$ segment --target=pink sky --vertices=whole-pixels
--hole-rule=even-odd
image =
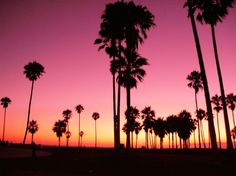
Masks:
[[[78,115],[75,111],[74,107],[79,104],[83,105],[85,109],[81,115],[81,128],[85,133],[83,140],[83,146],[94,146],[94,121],[91,116],[93,112],[100,112],[100,118],[97,122],[98,128],[98,146],[113,146],[112,93],[112,77],[109,71],[109,58],[103,51],[98,52],[98,47],[93,44],[98,35],[101,15],[107,3],[116,1],[102,0],[37,0],[33,1],[27,0],[2,0],[0,6],[0,97],[9,97],[12,101],[7,111],[6,132],[5,139],[14,142],[22,142],[25,128],[31,84],[23,74],[23,67],[29,62],[35,60],[42,64],[45,68],[46,73],[36,82],[32,103],[31,118],[39,122],[39,130],[35,136],[36,143],[57,145],[57,139],[52,130],[54,122],[62,118],[62,111],[68,109],[73,111],[70,127],[72,134],[69,145],[77,145]],[[185,109],[193,113],[195,109],[194,98],[194,91],[187,87],[186,76],[192,71],[199,68],[196,50],[190,22],[187,16],[187,10],[183,8],[184,1],[176,0],[169,1],[163,0],[134,0],[135,3],[139,3],[145,6],[154,14],[156,26],[148,32],[148,38],[140,48],[139,53],[148,59],[150,65],[145,67],[147,74],[143,82],[138,84],[138,89],[132,89],[132,105],[141,110],[146,106],[150,106],[155,110],[157,117],[165,117],[171,114],[178,114],[181,110]],[[217,24],[216,33],[220,61],[226,94],[232,92],[236,94],[235,64],[236,54],[235,50],[236,42],[236,9],[232,8],[222,24]],[[219,88],[210,31],[210,27],[205,25],[198,25],[198,29],[206,68],[211,96],[219,92]],[[205,109],[204,93],[200,91],[199,96],[200,107]],[[122,107],[121,112],[125,112],[126,94],[122,88]],[[2,136],[3,108],[0,108],[0,136]],[[220,117],[222,135],[223,141],[225,138],[222,111]],[[144,145],[144,135],[143,130],[140,135],[139,147]],[[125,144],[125,136],[122,131],[121,142]],[[204,121],[205,130],[207,135],[207,122]],[[230,125],[232,125],[231,113],[229,110]],[[124,117],[122,113],[121,124],[124,125]],[[65,137],[63,137],[61,145],[65,145]],[[30,142],[30,135],[28,134],[27,142]]]

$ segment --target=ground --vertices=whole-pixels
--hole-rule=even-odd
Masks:
[[[163,149],[165,150],[130,150],[129,152],[123,151],[117,152],[112,149],[106,148],[99,149],[89,148],[67,148],[47,147],[36,150],[36,157],[32,157],[32,151],[30,148],[0,147],[0,175],[3,176],[71,176],[103,175],[101,176],[136,175],[144,176],[151,175],[198,175],[229,175],[235,172],[236,166],[236,151],[229,153],[225,150],[212,151],[210,150],[198,150],[194,149],[184,150],[183,149],[173,150]]]

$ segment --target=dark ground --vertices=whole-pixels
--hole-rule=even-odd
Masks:
[[[124,151],[119,153],[116,152],[112,149],[104,149],[84,148],[80,149],[76,148],[68,148],[70,149],[62,148],[61,149],[50,147],[46,147],[40,150],[46,151],[51,153],[51,155],[43,156],[39,157],[39,151],[36,152],[37,157],[34,158],[30,157],[13,157],[7,158],[0,157],[0,176],[76,176],[91,175],[112,176],[125,175],[135,176],[162,175],[166,176],[182,175],[200,176],[204,175],[213,176],[221,176],[232,175],[236,170],[236,151],[229,154],[224,150],[213,151],[209,150],[198,150],[194,149],[184,150],[181,149],[177,150],[170,150],[166,149],[162,150],[133,150],[128,153]]]

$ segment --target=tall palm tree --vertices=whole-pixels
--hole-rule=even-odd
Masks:
[[[82,146],[80,144],[80,116],[81,112],[85,109],[84,108],[83,106],[79,104],[79,106],[78,104],[75,108],[78,114],[79,114],[79,118],[78,129],[79,127],[78,132],[78,136],[79,134],[78,139],[78,147]]]
[[[166,118],[166,124],[167,122],[166,127],[168,133],[169,131],[169,149],[170,147],[170,132],[171,134],[171,142],[172,140],[171,145],[172,143],[171,147],[174,148],[174,133],[177,133],[177,120],[178,116],[176,115],[172,115],[174,114],[170,115]]]
[[[97,148],[97,127],[96,120],[100,118],[100,117],[99,113],[95,112],[92,114],[92,117],[95,121],[95,148]]]
[[[11,99],[7,97],[5,97],[1,98],[0,102],[1,100],[1,105],[3,106],[4,110],[4,115],[3,128],[2,141],[6,140],[5,139],[5,130],[6,116],[6,110],[8,106],[11,102]]]
[[[220,149],[222,148],[221,143],[220,129],[219,124],[219,115],[218,117],[219,112],[223,109],[222,108],[220,101],[221,103],[221,97],[216,94],[213,96],[212,95],[212,100],[211,100],[212,102],[215,106],[213,109],[216,111],[217,121],[218,134],[219,138],[219,145]]]
[[[236,126],[235,122],[234,113],[235,108],[236,96],[232,93],[231,93],[227,95],[226,98],[226,105],[228,105],[228,108],[231,109],[232,113],[233,127],[235,127]],[[234,143],[234,147],[236,147],[236,145],[235,138],[233,138]]]
[[[43,73],[45,73],[44,68],[41,64],[35,61],[31,62],[28,63],[28,64],[24,66],[24,73],[26,77],[27,78],[32,82],[31,89],[30,98],[29,102],[28,113],[26,127],[25,133],[23,141],[23,144],[25,144],[26,138],[27,136],[28,126],[30,118],[30,114],[32,98],[34,85],[35,81],[42,76]]]
[[[143,41],[147,36],[146,31],[148,31],[151,27],[155,25],[154,22],[154,17],[145,6],[137,5],[132,2],[116,1],[118,2],[107,4],[104,14],[102,16],[103,21],[101,25],[101,29],[99,33],[103,40],[98,40],[94,43],[103,43],[103,45],[99,47],[104,49],[109,41],[109,48],[117,48],[118,58],[122,57],[121,56],[121,48],[125,48],[125,46],[121,47],[121,42],[126,43],[126,49],[130,50],[137,49],[139,44],[143,42]],[[114,122],[117,118],[119,123],[119,105],[120,98],[119,94],[120,94],[119,90],[120,86],[118,86],[118,102],[117,117],[114,114]],[[114,72],[113,75],[113,101],[115,101],[114,98]],[[127,147],[130,147],[129,141]],[[127,106],[128,110],[131,105]],[[113,102],[113,109],[115,106]],[[130,63],[126,66],[129,67]],[[116,57],[113,57],[113,61],[114,59]],[[127,102],[129,101],[127,98]],[[130,68],[127,69],[130,70]],[[126,137],[129,138],[129,136]]]
[[[208,83],[206,75],[204,63],[199,39],[195,21],[194,15],[196,8],[194,2],[196,1],[192,0],[187,0],[184,6],[188,8],[188,17],[190,17],[191,23],[195,41],[198,57],[200,69],[200,71],[202,75],[203,86],[205,95],[205,99],[206,103],[208,118],[208,126],[210,134],[211,140],[212,149],[217,149],[217,145],[216,136],[213,118],[210,95],[209,90]]]
[[[188,87],[193,88],[195,92],[195,98],[196,112],[198,111],[198,107],[197,94],[199,91],[199,90],[203,89],[203,83],[201,73],[199,71],[195,71],[195,70],[191,72],[187,77],[187,80],[190,82],[186,85],[188,85]],[[199,121],[198,122],[198,136],[199,144],[199,148],[201,148],[200,130]]]
[[[94,43],[100,45],[98,50],[104,49],[109,56],[113,60],[111,61],[119,60],[119,56],[121,55],[121,43],[123,39],[124,41],[124,33],[122,28],[123,26],[123,21],[124,17],[123,14],[124,8],[124,4],[122,1],[118,1],[114,3],[108,3],[101,17],[102,21],[99,32],[100,38],[96,39]],[[112,66],[110,69],[112,74],[113,104],[113,109],[114,131],[114,147],[118,149],[120,144],[120,94],[121,88],[120,90],[120,85],[118,85],[117,106],[117,111],[116,108],[116,71],[112,70]]]
[[[152,122],[155,116],[155,111],[151,109],[150,105],[149,107],[145,107],[141,112],[142,114],[141,116],[143,120],[143,125],[142,125],[145,132],[145,146],[148,150],[148,134],[150,127],[151,129]]]
[[[39,127],[38,128],[38,124],[36,120],[31,120],[28,127],[28,131],[32,134],[31,141],[32,144],[34,142],[33,138],[35,133],[37,132]]]
[[[55,122],[53,129],[52,129],[54,133],[55,131],[56,135],[58,138],[59,148],[60,146],[60,140],[64,132],[65,134],[66,130],[66,125],[67,127],[65,120],[57,120],[59,121]]]
[[[147,59],[141,57],[136,53],[134,52],[130,53],[127,49],[125,52],[126,58],[130,58],[129,64],[127,61],[126,64],[130,66],[124,68],[121,72],[121,73],[118,77],[118,81],[120,85],[126,88],[127,104],[127,109],[130,109],[131,105],[131,89],[133,88],[137,88],[137,83],[138,81],[142,82],[144,77],[146,73],[144,69],[142,67],[146,65],[148,65]],[[126,146],[129,150],[130,147],[130,135],[129,128],[127,132],[127,137]],[[130,118],[127,118],[128,122]]]
[[[219,60],[215,32],[215,27],[217,23],[222,22],[224,17],[228,16],[228,9],[233,7],[234,0],[201,0],[197,1],[196,7],[199,11],[197,18],[200,22],[203,22],[210,25],[211,29],[212,38],[214,51],[216,64],[219,81],[221,94],[222,99],[222,103],[224,116],[226,132],[227,144],[227,149],[231,149],[233,148],[232,141],[230,135],[230,129],[228,116],[226,103],[225,98],[225,94],[223,82]]]

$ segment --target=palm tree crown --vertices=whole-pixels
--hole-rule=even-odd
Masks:
[[[195,93],[198,93],[200,89],[203,89],[203,84],[201,76],[201,73],[198,71],[193,71],[187,76],[187,80],[190,82],[186,85],[188,85],[188,87],[193,88],[195,91]]]
[[[7,97],[5,97],[1,98],[0,102],[1,100],[1,106],[2,104],[3,108],[7,108],[10,103],[11,103],[11,99]]]
[[[32,62],[29,62],[28,64],[24,66],[24,73],[26,76],[30,81],[34,81],[41,77],[44,72],[45,74],[44,68],[41,64],[35,61]]]
[[[92,114],[92,117],[95,121],[100,118],[100,117],[99,113],[95,112]]]
[[[38,127],[39,128],[36,120],[31,120],[33,121],[30,121],[28,128],[28,129],[31,134],[33,134],[38,131]]]
[[[76,111],[80,114],[84,109],[84,107],[83,106],[79,104],[80,105],[78,105],[75,107]]]

